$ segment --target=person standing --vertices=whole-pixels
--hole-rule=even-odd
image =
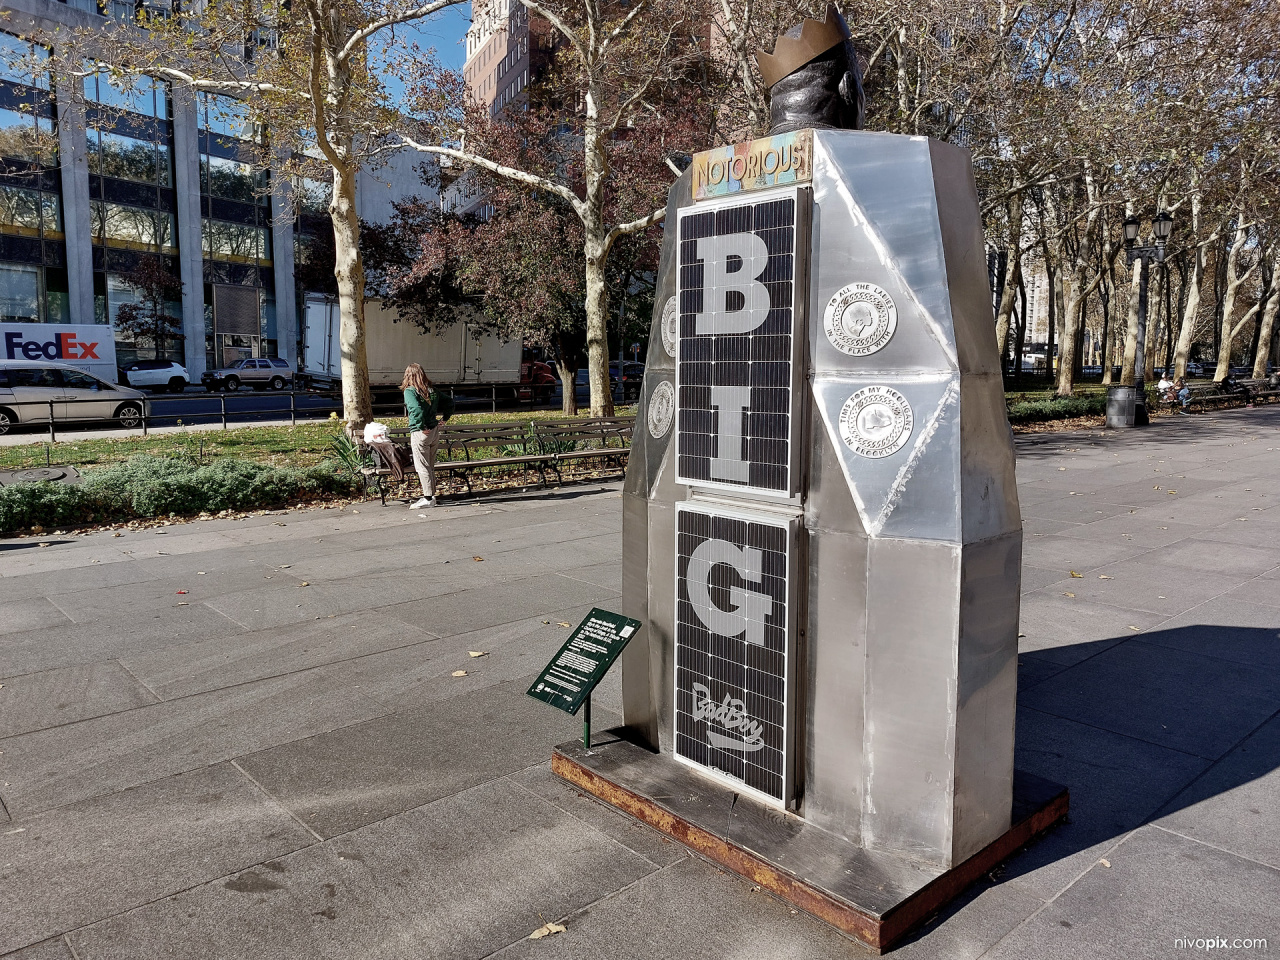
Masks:
[[[440,438],[442,422],[438,415],[438,393],[434,389],[420,364],[412,362],[406,369],[401,386],[411,431],[410,443],[415,467],[421,482],[423,497],[410,505],[410,510],[436,506],[434,465]]]

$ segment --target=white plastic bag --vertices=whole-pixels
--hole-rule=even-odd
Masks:
[[[388,432],[388,427],[384,424],[375,421],[365,425],[364,432],[364,443],[384,442],[389,439]]]

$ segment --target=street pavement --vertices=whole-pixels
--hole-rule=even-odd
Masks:
[[[621,500],[614,484],[570,487],[531,497],[489,498],[412,513],[401,502],[207,521],[129,532],[0,541],[0,957],[39,960],[182,958],[637,958],[840,958],[868,956],[866,949],[552,778],[547,763],[552,746],[580,734],[577,721],[524,695],[528,682],[592,605],[618,607]],[[1025,522],[1017,765],[1071,788],[1071,821],[1015,856],[894,953],[903,958],[1166,958],[1188,953],[1177,940],[1265,938],[1280,951],[1280,407],[1165,420],[1143,431],[1035,435],[1019,438],[1019,486]],[[596,727],[618,721],[619,687],[611,675],[596,699]],[[549,920],[566,931],[534,941],[528,936]]]

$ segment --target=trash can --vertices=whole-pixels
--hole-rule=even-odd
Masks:
[[[1132,386],[1111,386],[1108,390],[1106,414],[1106,427],[1111,428],[1122,428],[1135,426],[1135,415],[1137,403],[1137,389]]]

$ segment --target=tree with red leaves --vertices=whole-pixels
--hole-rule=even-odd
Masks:
[[[530,89],[527,100],[491,117],[487,108],[468,100],[461,79],[436,71],[418,79],[415,115],[422,119],[419,135],[403,137],[408,145],[486,175],[496,194],[498,181],[531,195],[538,214],[532,219],[547,229],[539,252],[529,254],[527,278],[545,272],[558,278],[567,269],[570,242],[581,271],[581,290],[593,417],[614,412],[608,371],[609,262],[620,241],[660,223],[665,214],[665,196],[673,175],[666,161],[672,153],[687,153],[710,146],[714,98],[707,96],[706,12],[701,5],[675,0],[641,0],[628,7],[562,0],[520,0],[532,17],[560,47],[543,79]],[[509,291],[517,298],[552,304],[551,287],[526,282]],[[527,232],[492,217],[487,232]],[[509,278],[514,265],[505,257],[497,275]],[[552,231],[546,217],[561,225]]]

